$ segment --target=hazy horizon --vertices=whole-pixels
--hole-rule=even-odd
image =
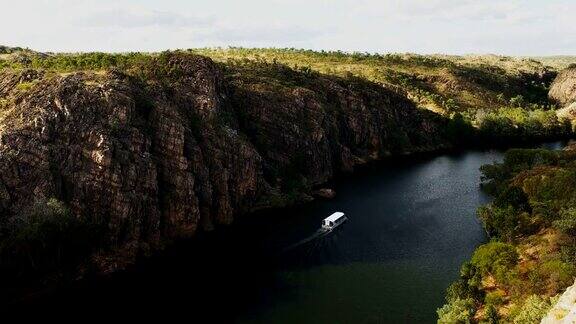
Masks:
[[[388,54],[397,55],[416,55],[439,56],[453,56],[457,57],[480,56],[490,56],[520,58],[566,58],[571,59],[576,57],[576,54],[555,54],[533,55],[512,55],[497,53],[465,53],[459,54],[439,53],[397,52],[378,52],[356,51],[349,51],[334,49],[330,50],[306,48],[286,47],[262,47],[226,46],[210,46],[200,47],[178,48],[171,48],[149,51],[137,50],[115,51],[97,50],[59,51],[47,50],[43,51],[23,45],[7,44],[0,43],[0,46],[5,46],[13,48],[19,48],[49,54],[71,54],[94,53],[122,54],[137,53],[145,53],[152,54],[167,51],[205,50],[203,49],[214,50],[228,50],[235,49],[262,50],[286,50],[323,52],[322,51],[329,53],[332,52],[340,52],[346,54],[354,54],[356,53],[372,55],[384,55]]]
[[[255,0],[242,3],[230,0],[196,1],[192,3],[182,0],[174,0],[161,2],[149,0],[116,2],[111,0],[94,1],[90,0],[33,0],[25,2],[11,2],[0,0],[4,4],[0,22],[0,45],[25,47],[43,52],[125,52],[138,51],[153,52],[165,50],[212,47],[291,48],[348,52],[471,55],[493,54],[511,56],[568,56],[576,54],[576,27],[571,16],[576,10],[576,3],[568,0],[554,0],[544,3],[534,0],[519,1],[423,0],[361,0],[317,1]]]

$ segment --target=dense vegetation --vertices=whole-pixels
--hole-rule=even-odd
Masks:
[[[478,126],[481,137],[489,142],[496,142],[504,140],[517,142],[522,141],[528,142],[541,139],[566,137],[570,135],[572,131],[572,123],[567,119],[562,119],[557,116],[555,110],[551,109],[536,107],[529,108],[523,107],[505,106],[497,109],[497,110],[479,115],[473,123]]]
[[[229,66],[247,62],[281,63],[298,70],[310,73],[314,72],[350,78],[355,77],[367,80],[405,91],[412,100],[421,107],[437,112],[451,119],[448,134],[456,144],[475,145],[492,145],[496,143],[515,143],[570,136],[572,127],[569,121],[558,118],[555,113],[556,107],[548,102],[548,89],[556,73],[552,68],[532,59],[517,59],[508,57],[480,56],[459,57],[434,55],[428,56],[409,54],[378,54],[331,52],[320,52],[290,49],[253,49],[231,48],[227,49],[206,49],[190,50],[194,53],[208,56]],[[548,60],[550,64],[556,61]]]
[[[533,59],[521,59],[486,56],[481,57],[431,56],[408,54],[374,54],[333,52],[287,49],[253,49],[231,48],[226,50],[220,49],[200,49],[188,50],[192,53],[208,56],[217,61],[229,64],[240,61],[252,61],[284,64],[296,70],[311,71],[344,77],[353,76],[375,82],[394,86],[407,92],[409,96],[421,106],[448,114],[460,112],[472,120],[478,111],[491,111],[498,108],[503,102],[514,101],[514,98],[522,97],[522,104],[532,107],[536,105],[546,106],[548,87],[556,74],[555,70]],[[63,72],[81,70],[100,70],[113,68],[128,69],[149,61],[159,53],[130,53],[118,54],[96,53],[68,54],[41,54],[26,50],[19,51],[13,49],[3,51],[14,55],[0,58],[0,67],[21,68],[39,68]]]
[[[547,97],[548,89],[557,72],[554,68],[566,66],[571,58],[545,59],[546,65],[534,59],[491,56],[456,56],[401,54],[376,54],[331,52],[289,49],[256,49],[230,48],[226,49],[194,49],[186,52],[208,56],[218,62],[229,75],[259,80],[263,82],[300,86],[307,83],[307,78],[319,73],[348,79],[355,78],[384,85],[404,93],[420,107],[436,112],[452,120],[447,132],[456,144],[483,144],[510,142],[521,142],[569,136],[573,129],[568,121],[559,119],[555,113],[556,106],[550,104]],[[68,54],[43,54],[22,49],[4,48],[0,58],[0,68],[21,69],[28,68],[45,70],[49,73],[65,73],[73,71],[96,71],[120,69],[139,76],[150,65],[163,61],[158,59],[170,53],[126,53],[118,54],[96,53]],[[272,76],[265,77],[257,74],[280,66],[287,67],[275,70]],[[290,71],[298,71],[297,81]]]
[[[55,199],[41,200],[21,211],[16,217],[2,220],[0,224],[0,284],[5,292],[11,288],[18,289],[22,287],[33,287],[39,283],[33,280],[48,280],[57,282],[63,277],[77,274],[76,267],[89,257],[101,238],[102,227],[97,224],[88,223],[73,216],[67,206]]]
[[[517,59],[506,57],[459,57],[453,56],[402,54],[374,54],[333,52],[287,49],[253,49],[231,48],[226,50],[216,49],[204,49],[190,50],[194,53],[208,56],[218,61],[227,62],[246,60],[284,63],[290,67],[310,69],[321,73],[341,76],[354,75],[377,83],[393,85],[407,92],[412,99],[424,107],[448,114],[458,112],[472,117],[477,110],[493,110],[499,103],[501,98],[510,99],[521,94],[529,104],[547,104],[547,87],[556,75],[553,70],[534,60],[528,59]]]
[[[503,162],[481,167],[484,189],[496,198],[492,203],[479,209],[478,214],[491,240],[477,249],[471,259],[462,266],[459,279],[448,289],[446,298],[447,304],[438,311],[440,323],[466,323],[479,321],[489,323],[539,323],[553,301],[553,297],[572,284],[576,271],[576,151],[552,151],[540,149],[515,149],[507,152]]]
[[[0,68],[4,68],[21,69],[25,68],[40,69],[45,69],[54,71],[65,72],[83,70],[101,70],[113,68],[124,69],[128,69],[142,63],[149,62],[153,55],[138,53],[117,54],[97,53],[69,54],[47,55],[35,55],[24,52],[16,59],[9,57],[0,61]]]

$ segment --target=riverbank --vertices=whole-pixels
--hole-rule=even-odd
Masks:
[[[358,169],[357,173],[341,176],[330,184],[339,194],[332,200],[321,200],[285,209],[265,211],[241,218],[234,225],[201,235],[190,242],[181,242],[161,255],[138,262],[137,266],[106,279],[91,279],[66,286],[34,300],[20,303],[20,307],[49,307],[61,304],[73,305],[80,311],[96,305],[123,313],[135,305],[163,313],[179,314],[193,304],[200,315],[225,321],[255,322],[270,321],[282,323],[284,318],[300,322],[345,320],[368,323],[371,319],[391,322],[409,319],[422,322],[436,321],[435,309],[442,305],[444,288],[457,276],[459,265],[471,255],[475,247],[485,242],[484,232],[474,214],[474,210],[489,199],[478,189],[479,165],[501,160],[502,155],[499,151],[489,150],[390,159]],[[346,212],[351,219],[337,235],[313,243],[288,254],[278,253],[284,248],[314,233],[324,218],[336,209]]]
[[[492,238],[490,243],[480,246],[469,261],[462,266],[459,280],[448,289],[446,298],[447,304],[439,311],[440,323],[451,323],[458,320],[519,322],[517,323],[538,323],[554,302],[551,298],[562,292],[572,284],[576,271],[574,256],[574,224],[573,201],[575,184],[573,179],[575,155],[573,149],[561,151],[537,150],[512,150],[507,152],[502,163],[482,167],[484,187],[495,198],[494,202],[479,209],[478,214],[487,232]]]

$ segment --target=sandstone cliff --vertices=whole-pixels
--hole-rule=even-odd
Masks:
[[[550,99],[554,101],[562,107],[564,107],[576,102],[576,66],[572,66],[562,71],[561,71],[552,84],[550,90],[549,95]]]
[[[545,317],[541,321],[542,324],[558,324],[565,323],[567,324],[576,322],[576,283],[566,289],[566,291],[559,297],[558,301],[554,304]]]
[[[576,119],[576,67],[572,66],[562,71],[556,78],[550,87],[549,96],[550,99],[561,107],[557,112],[558,117],[568,118],[572,120]]]
[[[217,65],[207,58],[188,54],[169,53],[151,58],[146,64],[131,69],[96,72],[57,73],[38,69],[15,70],[5,69],[0,75],[0,224],[8,224],[19,211],[38,200],[55,198],[67,204],[75,217],[104,224],[106,233],[103,245],[93,258],[100,271],[111,271],[133,261],[136,255],[157,249],[166,241],[189,237],[199,230],[209,230],[218,225],[231,223],[235,217],[257,209],[293,203],[305,199],[313,187],[325,182],[339,172],[352,170],[355,166],[390,155],[433,150],[447,146],[443,130],[446,121],[430,112],[420,110],[400,92],[390,90],[379,85],[353,78],[346,79],[293,70],[282,65],[269,63],[252,63],[249,70],[243,64]]]

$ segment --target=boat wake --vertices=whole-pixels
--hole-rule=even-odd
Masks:
[[[330,233],[331,231],[324,228],[320,228],[313,234],[289,246],[282,251],[283,252],[288,252],[308,243],[314,240],[322,237]]]
[[[312,235],[290,246],[283,250],[283,252],[287,252],[305,244],[319,238],[324,236],[330,233],[341,225],[348,220],[343,212],[336,212],[331,215],[322,221],[322,225],[320,229],[319,229]]]

